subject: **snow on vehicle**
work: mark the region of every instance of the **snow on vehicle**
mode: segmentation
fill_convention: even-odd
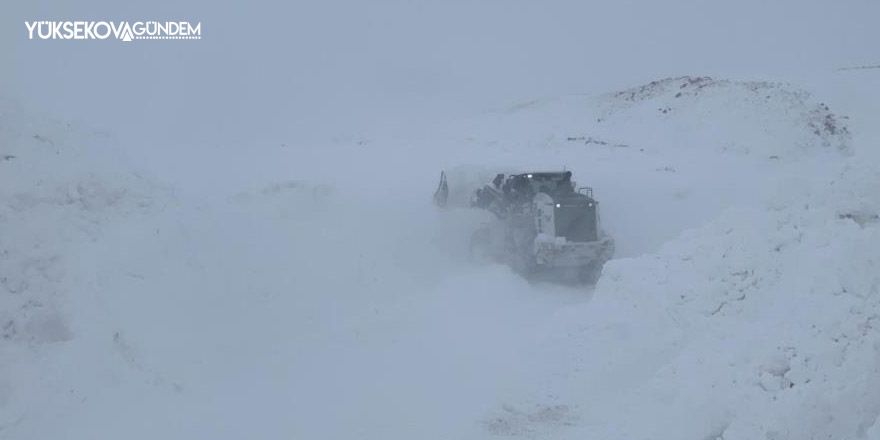
[[[491,183],[472,191],[468,206],[493,212],[495,218],[473,233],[470,246],[472,258],[507,264],[526,277],[549,278],[556,281],[575,281],[595,285],[605,262],[614,254],[614,240],[603,232],[600,226],[599,203],[593,197],[592,189],[588,187],[577,188],[570,171],[555,172],[535,172],[505,175],[497,174]],[[442,208],[449,204],[450,190],[445,171],[441,173],[441,179],[434,196],[434,203]]]

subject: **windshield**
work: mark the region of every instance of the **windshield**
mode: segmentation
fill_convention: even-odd
[[[533,194],[541,192],[549,194],[558,194],[569,193],[573,191],[570,172],[563,172],[559,173],[536,173],[526,174],[518,176],[528,185]]]

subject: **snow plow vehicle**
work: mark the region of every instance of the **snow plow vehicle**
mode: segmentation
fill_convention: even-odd
[[[490,183],[472,190],[467,205],[474,208],[486,210],[494,214],[492,219],[473,233],[470,244],[471,258],[480,261],[491,261],[508,265],[527,278],[548,279],[554,281],[593,284],[597,282],[603,266],[614,254],[614,240],[603,232],[600,226],[599,205],[590,187],[577,188],[570,171],[536,172],[512,174],[496,174]],[[450,205],[450,189],[445,172],[441,172],[441,179],[434,196],[434,204],[443,207]]]

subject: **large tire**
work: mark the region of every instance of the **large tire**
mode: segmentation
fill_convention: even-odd
[[[582,283],[588,285],[594,285],[598,282],[601,275],[603,266],[604,266],[603,262],[593,262],[588,265],[581,268],[578,273],[578,280]]]
[[[532,277],[536,272],[536,267],[533,255],[522,249],[515,249],[510,253],[508,260],[508,264],[515,272],[528,279]]]

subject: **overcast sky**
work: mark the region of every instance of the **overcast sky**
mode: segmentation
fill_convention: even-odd
[[[613,90],[670,75],[715,75],[761,79],[845,66],[879,63],[880,3],[873,0],[827,1],[674,1],[398,0],[246,1],[165,0],[126,5],[111,0],[65,1],[4,0],[0,6],[0,52],[7,54],[0,75],[0,93],[24,101],[33,109],[135,136],[196,142],[245,142],[373,135],[406,126],[427,127],[437,119],[465,116],[508,103],[540,96]],[[201,41],[28,41],[25,20],[201,21]]]

